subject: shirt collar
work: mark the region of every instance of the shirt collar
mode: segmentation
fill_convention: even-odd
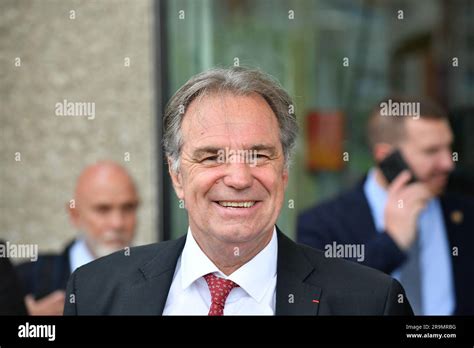
[[[188,231],[184,248],[181,257],[181,283],[183,290],[200,278],[209,273],[213,273],[217,276],[222,278],[231,280],[238,284],[242,289],[258,302],[262,300],[272,280],[276,275],[277,267],[277,250],[278,252],[277,241],[276,228],[274,227],[271,240],[257,255],[229,276],[224,275],[205,254],[201,249],[195,240],[190,229]]]
[[[79,237],[74,243],[70,249],[69,253],[70,261],[70,266],[71,274],[75,270],[81,266],[90,262],[94,260],[94,256],[91,253],[84,239]]]
[[[375,168],[372,168],[369,172],[367,176],[367,178],[364,185],[364,191],[370,196],[378,198],[384,201],[387,197],[387,193],[386,189],[379,184],[376,179],[376,172]]]
[[[384,220],[384,211],[386,203],[387,197],[387,191],[376,181],[375,174],[375,168],[372,168],[369,172],[366,180],[364,184],[364,192],[368,202],[374,221],[375,227],[378,232],[383,232],[385,223]]]

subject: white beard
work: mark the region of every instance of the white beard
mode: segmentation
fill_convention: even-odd
[[[110,246],[102,244],[94,244],[96,245],[91,245],[92,251],[94,255],[96,258],[100,258],[106,256],[115,252],[122,249],[122,247],[118,246]]]
[[[126,247],[125,240],[121,239],[121,234],[117,232],[113,231],[107,231],[101,239],[101,240],[90,238],[88,234],[84,233],[86,241],[87,246],[91,249],[92,254],[97,258],[103,257],[120,250]]]

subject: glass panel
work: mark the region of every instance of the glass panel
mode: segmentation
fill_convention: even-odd
[[[301,132],[287,190],[286,199],[278,224],[285,233],[294,237],[296,216],[299,212],[357,182],[373,163],[365,139],[365,124],[369,111],[377,101],[395,89],[414,94],[430,94],[434,88],[424,90],[426,85],[419,59],[398,59],[396,52],[412,41],[418,49],[426,43],[414,39],[428,37],[429,50],[436,61],[444,58],[439,48],[445,47],[458,25],[464,34],[452,44],[462,48],[458,52],[465,57],[464,73],[453,75],[456,91],[454,97],[446,96],[446,103],[467,101],[467,91],[472,90],[472,45],[467,45],[470,36],[472,42],[472,25],[461,15],[462,10],[473,13],[466,1],[458,1],[450,7],[452,15],[464,19],[458,23],[449,22],[451,33],[439,34],[448,15],[443,13],[443,1],[427,2],[327,0],[178,0],[167,2],[169,78],[169,91],[174,92],[192,75],[212,67],[239,65],[260,68],[278,79],[294,99]],[[312,110],[331,113],[342,112],[345,116],[343,146],[349,158],[343,170],[310,172],[305,169],[307,115]],[[173,195],[171,199],[171,213],[172,238],[186,233],[187,221],[185,211]],[[439,81],[440,90],[446,89]],[[467,63],[469,54],[471,63]]]

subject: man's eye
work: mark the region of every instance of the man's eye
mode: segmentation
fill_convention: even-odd
[[[425,150],[425,153],[428,155],[435,155],[438,151],[438,149],[427,149],[429,150]]]
[[[103,206],[100,206],[96,208],[96,212],[100,214],[105,214],[109,212],[111,208]]]
[[[205,158],[204,159],[200,161],[204,163],[206,162],[209,163],[213,163],[217,161],[218,157],[219,156],[210,156]]]
[[[270,157],[264,154],[257,154],[256,156],[256,160],[259,161],[265,161],[269,159]]]
[[[129,212],[134,212],[136,210],[137,206],[136,204],[128,204],[123,207],[123,211],[128,213]]]

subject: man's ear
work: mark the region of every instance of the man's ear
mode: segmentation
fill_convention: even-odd
[[[394,150],[394,146],[390,144],[386,143],[379,143],[375,145],[373,149],[373,157],[376,163],[379,163],[384,159]]]
[[[289,177],[289,170],[285,165],[285,168],[283,170],[283,179],[284,185],[285,191],[288,185]]]
[[[184,198],[184,193],[182,183],[182,175],[180,170],[175,171],[173,168],[173,161],[169,158],[167,158],[168,167],[170,176],[172,181],[172,184],[177,195],[179,199],[183,200]]]
[[[81,227],[80,226],[80,219],[78,210],[76,205],[76,201],[75,199],[71,201],[66,203],[66,210],[68,213],[71,224],[77,228]]]

